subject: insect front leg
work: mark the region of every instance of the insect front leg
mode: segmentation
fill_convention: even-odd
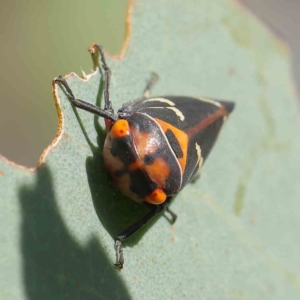
[[[65,79],[61,76],[58,76],[54,81],[63,85],[66,90],[69,99],[72,104],[72,105],[76,107],[92,113],[99,116],[110,120],[114,123],[118,118],[118,117],[114,115],[112,111],[108,109],[101,109],[101,108],[97,106],[81,100],[80,99],[76,99],[71,89]]]

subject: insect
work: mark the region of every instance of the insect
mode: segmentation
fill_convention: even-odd
[[[111,72],[106,63],[103,47],[94,43],[89,50],[93,53],[99,50],[104,76],[104,109],[75,98],[74,94],[64,78],[60,76],[55,79],[55,83],[60,83],[64,87],[73,106],[87,111],[104,118],[107,132],[103,153],[105,166],[117,186],[122,192],[133,200],[149,206],[149,212],[123,231],[116,237],[115,244],[117,255],[116,267],[123,269],[124,259],[122,242],[138,230],[157,214],[165,211],[169,212],[174,223],[177,217],[175,213],[168,207],[173,197],[189,182],[195,178],[211,150],[222,126],[227,117],[232,111],[234,107],[234,102],[219,101],[211,99],[180,96],[162,96],[153,98],[149,97],[151,89],[158,76],[154,74],[147,84],[142,97],[130,103],[124,104],[115,114],[109,94]]]

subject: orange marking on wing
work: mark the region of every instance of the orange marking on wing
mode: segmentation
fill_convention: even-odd
[[[122,119],[120,120],[118,120],[113,126],[111,130],[111,134],[112,138],[119,138],[123,137],[127,135],[129,135],[129,125],[127,121]]]
[[[168,131],[166,130],[171,130],[174,134],[178,141],[182,151],[183,155],[183,157],[182,158],[178,158],[178,160],[182,170],[182,173],[184,173],[186,165],[187,154],[188,142],[188,137],[186,133],[175,127],[166,122],[163,121],[159,119],[155,119],[160,125],[164,132]]]
[[[145,198],[145,201],[149,203],[157,205],[163,203],[166,199],[166,195],[163,190],[159,189],[156,189],[149,195]]]
[[[159,157],[155,159],[155,160],[152,164],[148,165],[145,165],[145,169],[153,181],[157,183],[160,187],[164,188],[165,186],[166,181],[170,173],[170,168],[166,161],[161,157]]]

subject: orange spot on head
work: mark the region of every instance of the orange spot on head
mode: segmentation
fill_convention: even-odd
[[[166,195],[163,190],[159,189],[156,189],[149,195],[145,198],[145,201],[149,203],[157,205],[163,203],[166,199]]]
[[[122,119],[120,120],[118,120],[113,126],[111,130],[111,134],[112,138],[121,138],[127,135],[129,135],[129,126],[127,121]]]

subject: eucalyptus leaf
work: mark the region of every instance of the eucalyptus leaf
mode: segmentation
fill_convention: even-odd
[[[36,170],[23,169],[2,158],[0,162],[1,232],[1,274],[0,287],[2,299],[300,299],[300,242],[299,235],[300,119],[290,71],[290,54],[285,44],[281,41],[252,15],[230,0],[210,1],[186,1],[172,0],[156,1],[139,0],[131,2],[125,53],[120,59],[106,58],[112,71],[111,98],[116,109],[140,96],[150,75],[154,70],[161,78],[152,91],[154,95],[171,95],[204,96],[235,101],[237,107],[226,123],[214,148],[201,172],[200,180],[188,185],[175,199],[171,209],[178,213],[178,219],[172,227],[164,217],[157,218],[125,243],[125,268],[120,272],[112,266],[116,258],[113,247],[115,235],[145,212],[145,208],[122,195],[113,185],[103,168],[102,149],[105,134],[102,121],[86,112],[73,109],[62,89],[53,87],[62,126],[58,136],[42,157],[41,163]],[[83,79],[72,73],[66,78],[77,98],[100,105],[102,94],[101,74],[97,70]]]

